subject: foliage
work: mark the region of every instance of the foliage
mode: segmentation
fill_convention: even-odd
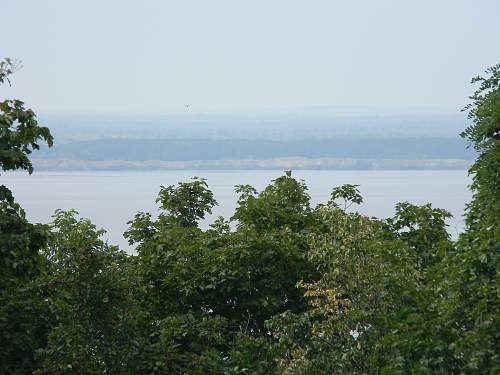
[[[258,231],[269,229],[289,228],[293,231],[299,231],[306,228],[310,220],[311,209],[309,204],[310,198],[307,192],[307,188],[303,181],[298,181],[291,177],[291,171],[287,171],[284,175],[273,181],[274,183],[268,186],[257,196],[257,191],[252,187],[248,185],[240,185],[236,187],[236,191],[239,195],[238,204],[232,219],[237,221],[239,226],[247,228],[254,228]]]
[[[451,297],[442,304],[443,319],[454,323],[452,330],[452,353],[463,370],[469,372],[497,373],[500,369],[500,284],[499,279],[500,243],[500,64],[486,70],[487,77],[475,77],[472,82],[480,85],[470,98],[473,102],[467,107],[472,124],[462,134],[480,154],[470,170],[473,175],[472,191],[473,199],[466,209],[466,220],[467,230],[461,235],[457,245],[457,252],[446,262],[444,270],[450,276],[442,288]]]
[[[382,223],[356,213],[348,213],[335,206],[325,206],[318,209],[326,228],[325,232],[309,236],[311,250],[307,256],[321,272],[321,279],[311,283],[301,282],[297,284],[309,301],[309,309],[302,314],[291,314],[287,312],[270,320],[269,324],[278,343],[281,353],[279,361],[280,374],[341,374],[348,373],[357,374],[378,373],[373,366],[376,344],[388,329],[397,312],[406,304],[411,303],[408,292],[418,287],[418,273],[414,265],[414,258],[408,247],[398,239],[388,239]]]
[[[394,217],[383,219],[371,218],[353,211],[352,205],[364,202],[357,185],[349,184],[333,188],[329,201],[312,208],[306,185],[287,171],[259,192],[251,185],[237,185],[238,203],[230,222],[219,216],[208,228],[200,225],[217,203],[205,180],[198,178],[161,188],[158,196],[159,214],[139,212],[131,221],[125,235],[138,252],[131,256],[104,241],[105,232],[73,211],[56,211],[49,226],[30,224],[9,190],[0,185],[0,340],[5,344],[0,357],[0,372],[11,374],[305,374],[497,374],[500,370],[499,348],[500,336],[498,270],[500,243],[500,65],[487,70],[488,77],[473,79],[479,86],[468,109],[472,124],[463,133],[479,155],[471,169],[473,199],[466,209],[466,231],[454,242],[446,230],[450,213],[427,204],[419,206],[406,202],[396,204]],[[0,102],[0,163],[3,169],[33,169],[28,154],[38,147],[37,140],[53,141],[48,130],[37,125],[34,114],[18,101]],[[0,84],[15,70],[10,59],[0,63]]]
[[[273,362],[262,361],[269,356],[267,344],[271,338],[264,325],[269,318],[288,309],[299,310],[305,306],[302,295],[294,286],[301,279],[309,279],[314,271],[305,259],[306,245],[302,238],[312,222],[309,201],[304,184],[294,180],[288,172],[258,194],[251,186],[237,187],[240,197],[235,216],[239,218],[236,232],[232,231],[229,223],[220,218],[204,232],[197,225],[197,219],[203,217],[215,202],[205,185],[197,185],[200,199],[181,199],[186,193],[192,191],[192,182],[180,183],[175,190],[162,188],[159,197],[160,213],[156,221],[147,213],[137,214],[126,234],[130,242],[138,244],[137,267],[145,286],[145,306],[160,328],[150,334],[160,340],[153,343],[158,357],[148,362],[156,362],[174,348],[177,358],[176,371],[194,373],[191,367],[194,360],[201,368],[238,373],[235,369],[252,368],[258,372],[273,366]],[[213,329],[217,332],[201,332],[193,322],[188,346],[179,334],[169,335],[172,344],[165,345],[163,331],[171,328],[173,316],[178,325],[184,319],[208,322],[205,329]],[[199,351],[207,337],[222,337],[216,351]],[[257,348],[258,352],[250,356],[241,343]],[[181,202],[184,206],[172,209],[172,202]],[[165,372],[175,370],[166,365]],[[164,204],[164,196],[168,196],[168,204]]]
[[[14,283],[26,281],[37,275],[41,264],[42,260],[38,253],[39,249],[45,245],[45,234],[43,226],[30,224],[26,219],[24,210],[15,201],[9,189],[2,185],[0,191],[0,290],[10,286]]]
[[[31,372],[37,365],[34,352],[45,345],[50,325],[50,318],[47,304],[44,298],[45,292],[39,280],[46,268],[46,261],[39,251],[45,246],[47,240],[46,227],[29,223],[21,206],[16,202],[10,190],[5,185],[0,185],[0,342],[5,343],[0,356],[0,373],[18,374]],[[5,100],[0,103],[0,166],[2,170],[25,169],[31,173],[33,169],[28,157],[32,150],[38,148],[37,140],[42,139],[52,145],[52,138],[48,129],[39,126],[32,111],[24,108],[24,104],[18,100]],[[9,76],[15,71],[18,64],[12,59],[0,60],[0,84],[7,82],[10,84]]]
[[[405,202],[396,204],[395,210],[396,212],[394,218],[389,218],[386,222],[389,232],[409,245],[417,257],[420,266],[425,269],[431,265],[438,263],[452,247],[449,234],[446,229],[447,225],[446,220],[452,217],[448,211],[438,208],[434,208],[429,204],[418,206]]]
[[[87,219],[77,219],[75,211],[57,211],[54,216],[49,241],[44,253],[50,264],[50,270],[45,279],[50,292],[48,297],[51,309],[55,316],[55,322],[49,335],[46,348],[38,352],[42,365],[38,373],[72,373],[76,374],[91,373],[116,373],[122,374],[131,371],[134,356],[139,349],[137,339],[137,319],[141,316],[134,301],[134,281],[127,267],[128,260],[126,254],[102,241],[101,237],[105,231],[99,230]]]
[[[43,226],[30,224],[26,219],[24,211],[15,201],[10,191],[4,186],[0,186],[0,342],[7,343],[2,350],[0,356],[0,373],[7,373],[11,374],[24,373],[35,367],[34,351],[45,345],[48,326],[47,307],[43,297],[44,293],[42,288],[34,282],[44,270],[44,259],[40,256],[39,251],[46,243],[46,232]]]
[[[179,221],[181,225],[186,227],[195,226],[199,219],[203,219],[207,213],[210,214],[212,209],[217,203],[213,197],[213,193],[207,189],[208,186],[205,180],[194,177],[190,183],[179,183],[177,187],[172,185],[166,187],[162,186],[156,202],[161,204],[161,208],[173,219]]]
[[[28,281],[37,271],[38,250],[44,243],[43,231],[40,226],[34,226],[26,221],[23,209],[16,203],[12,194],[6,186],[0,184],[0,245],[1,253],[0,286],[4,289],[10,281],[23,279]],[[2,170],[21,169],[27,170],[31,173],[33,169],[28,156],[33,149],[38,149],[37,139],[42,139],[52,146],[52,137],[48,128],[38,126],[35,115],[33,111],[24,109],[22,101],[16,100],[6,100],[0,103],[0,165]],[[0,85],[6,81],[10,83],[9,77],[16,69],[16,62],[9,57],[0,62]]]
[[[19,67],[20,63],[17,61],[11,58],[5,58],[2,60],[0,60],[0,84],[2,84],[6,82],[10,85],[11,84],[9,76],[15,72]]]
[[[416,242],[421,249],[419,253],[432,262],[423,262],[429,266],[425,275],[425,286],[414,294],[419,303],[411,309],[409,314],[403,315],[395,321],[399,335],[386,338],[382,346],[389,354],[380,366],[385,368],[387,373],[422,373],[445,374],[453,373],[470,374],[492,374],[500,372],[499,343],[500,289],[498,268],[500,248],[500,139],[498,135],[500,128],[500,64],[487,70],[487,78],[475,77],[472,82],[479,83],[479,87],[471,97],[472,102],[467,108],[472,123],[462,134],[480,154],[470,170],[473,177],[473,200],[466,208],[465,218],[467,227],[453,248],[445,246],[446,251],[438,253],[432,260],[426,253],[444,239],[433,223],[423,234],[412,235],[411,242]],[[431,223],[437,221],[428,215],[424,222]],[[437,212],[438,223],[444,218],[443,213]],[[416,210],[412,209],[403,211],[405,216]]]
[[[48,128],[39,126],[34,112],[30,109],[26,109],[23,102],[14,98],[13,100],[5,100],[0,102],[0,166],[3,171],[9,170],[20,169],[26,170],[31,174],[33,171],[33,167],[28,155],[34,150],[38,150],[40,147],[38,143],[39,140],[45,141],[49,146],[52,146],[53,138]],[[6,81],[10,83],[9,77],[15,70],[15,62],[10,59],[6,59],[0,62],[0,84]]]
[[[353,204],[360,204],[364,201],[358,189],[359,185],[345,184],[343,186],[337,187],[333,189],[329,203],[332,206],[339,206],[336,202],[338,199],[342,199],[344,204],[344,210],[346,210]]]

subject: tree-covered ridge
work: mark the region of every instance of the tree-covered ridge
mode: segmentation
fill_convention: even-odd
[[[474,79],[480,84],[468,109],[472,124],[463,134],[479,154],[472,168],[474,197],[466,211],[467,228],[457,241],[451,241],[445,226],[450,213],[430,205],[417,206],[404,202],[397,205],[394,217],[384,219],[363,216],[353,209],[363,201],[355,184],[333,188],[329,201],[312,207],[305,183],[287,171],[260,192],[249,185],[236,186],[239,202],[232,218],[218,218],[206,231],[197,225],[217,203],[205,180],[197,178],[171,186],[162,186],[157,197],[159,216],[140,211],[130,222],[125,235],[138,252],[131,256],[102,240],[103,231],[73,211],[57,211],[48,226],[30,224],[7,188],[1,186],[0,211],[1,286],[0,291],[0,341],[5,344],[0,356],[0,373],[13,374],[440,374],[495,374],[500,371],[499,328],[500,172],[500,87],[498,66],[487,71],[487,77]],[[52,142],[49,131],[39,127],[33,118],[24,122],[27,133],[15,129],[24,119],[12,120],[11,110],[0,107],[0,117],[6,126],[1,139],[9,152],[0,153],[2,167],[30,169],[28,154],[39,139]]]
[[[57,145],[52,149],[45,149],[38,153],[36,159],[48,160],[125,161],[146,161],[150,160],[173,161],[214,160],[264,160],[289,157],[314,158],[390,159],[397,160],[414,160],[447,159],[472,160],[476,154],[471,150],[466,149],[466,142],[458,137],[454,138],[396,138],[374,139],[355,139],[343,138],[327,140],[301,140],[297,141],[249,140],[234,139],[230,140],[184,139],[177,140],[161,139],[106,139],[75,142]]]

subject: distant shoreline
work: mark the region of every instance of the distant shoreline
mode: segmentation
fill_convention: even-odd
[[[203,160],[173,161],[151,160],[141,161],[107,160],[98,161],[94,160],[52,159],[34,159],[33,163],[36,169],[42,171],[84,171],[127,170],[131,171],[138,170],[191,170],[195,169],[204,170],[332,170],[467,170],[471,164],[471,160],[453,159],[405,160],[395,159],[364,159],[342,158],[310,158],[291,157],[282,158],[255,160]]]

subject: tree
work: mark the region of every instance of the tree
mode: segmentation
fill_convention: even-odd
[[[28,155],[34,150],[39,149],[39,140],[45,141],[49,147],[53,145],[53,138],[48,128],[39,126],[35,113],[30,109],[25,108],[24,103],[20,100],[15,99],[9,100],[0,101],[0,166],[3,171],[17,169],[22,169],[26,170],[31,174],[33,171],[33,167]],[[9,77],[15,70],[15,65],[12,59],[6,59],[0,63],[0,84],[6,81],[10,83]]]
[[[2,60],[0,60],[0,84],[7,82],[10,86],[11,84],[9,76],[15,72],[19,67],[19,62],[11,58],[5,58]]]
[[[446,220],[453,216],[447,211],[437,208],[433,208],[431,204],[426,204],[422,206],[418,206],[405,202],[397,203],[395,208],[396,212],[394,218],[387,219],[385,223],[388,227],[389,232],[394,234],[396,238],[401,240],[410,246],[416,257],[422,271],[435,264],[441,261],[447,253],[452,251],[452,244],[447,228]]]
[[[13,278],[26,280],[30,278],[37,268],[37,252],[44,242],[41,227],[34,227],[26,221],[24,211],[15,201],[13,195],[7,187],[0,185],[0,230],[1,267],[1,274],[0,284],[12,282]],[[3,171],[17,169],[24,169],[31,173],[33,168],[28,156],[32,150],[40,148],[37,142],[41,138],[52,145],[52,137],[48,128],[38,126],[34,112],[25,109],[22,102],[18,100],[5,100],[0,103],[0,166]],[[9,77],[16,69],[16,64],[14,60],[7,58],[0,62],[0,84],[10,82]]]
[[[309,249],[307,257],[321,275],[318,280],[310,282],[299,281],[297,285],[309,302],[308,310],[298,314],[287,311],[270,319],[267,324],[277,342],[279,373],[286,374],[376,374],[380,371],[374,366],[377,344],[390,328],[392,321],[402,307],[411,302],[408,292],[418,286],[418,275],[415,258],[408,247],[393,235],[389,235],[382,221],[358,214],[344,211],[350,204],[363,201],[355,186],[348,185],[334,189],[329,204],[318,206],[322,230],[308,235]],[[345,199],[345,203],[341,209],[334,200],[339,197]]]
[[[339,199],[342,199],[344,204],[344,210],[346,210],[353,204],[360,204],[364,201],[358,189],[359,185],[345,184],[344,185],[334,188],[331,194],[331,199],[330,197],[329,205],[337,207],[339,205],[335,202]]]
[[[212,209],[217,203],[213,197],[213,193],[209,190],[205,179],[193,177],[191,182],[185,183],[179,183],[176,187],[172,185],[165,187],[162,185],[156,202],[161,204],[161,208],[172,218],[178,221],[182,226],[189,227],[195,226],[199,220],[204,218],[207,213],[210,214]]]
[[[49,289],[48,298],[51,309],[55,315],[53,326],[48,336],[47,346],[39,351],[41,366],[37,373],[42,374],[67,373],[76,374],[133,374],[137,368],[137,357],[142,336],[139,327],[141,313],[136,302],[136,282],[128,267],[127,255],[102,240],[103,230],[99,230],[87,219],[77,219],[77,211],[71,210],[55,212],[48,244],[45,249],[45,256],[49,263],[49,270],[46,276],[45,282]]]
[[[36,281],[44,273],[46,264],[40,252],[47,240],[46,229],[43,225],[33,225],[26,219],[24,210],[16,203],[10,190],[5,185],[0,185],[0,341],[6,344],[0,355],[0,372],[12,374],[31,372],[36,366],[35,351],[44,346],[50,319],[44,299],[44,291]],[[19,100],[5,100],[0,103],[0,166],[2,170],[24,169],[30,173],[34,170],[28,156],[32,151],[39,148],[38,140],[43,140],[52,146],[52,136],[47,128],[39,126],[33,111],[24,107],[24,103]],[[0,64],[0,84],[10,82],[9,77],[16,69],[16,63],[11,59],[4,59]]]
[[[40,251],[46,243],[46,227],[39,225],[34,225],[28,222],[22,209],[15,201],[10,191],[4,186],[0,186],[0,342],[6,343],[0,354],[0,373],[17,374],[23,374],[32,371],[36,366],[35,351],[45,345],[50,319],[44,291],[36,281],[43,273],[46,265],[44,259],[40,255]]]
[[[251,185],[240,185],[236,187],[236,191],[239,195],[238,204],[232,219],[237,221],[238,225],[242,227],[252,227],[259,231],[269,229],[289,228],[295,232],[301,231],[311,223],[311,217],[310,198],[307,192],[307,187],[303,181],[299,181],[293,178],[290,171],[286,171],[284,176],[279,177],[268,186],[257,196],[257,192]]]
[[[399,220],[419,214],[422,228],[429,227],[424,233],[418,233],[420,229],[397,233],[412,243],[416,241],[418,252],[423,257],[424,270],[422,287],[412,294],[418,303],[405,309],[406,313],[399,315],[395,321],[393,333],[381,341],[378,367],[384,369],[386,373],[480,374],[494,374],[500,371],[499,345],[500,339],[500,296],[498,267],[500,258],[500,148],[500,64],[486,70],[487,78],[477,77],[471,81],[480,85],[470,98],[472,103],[465,108],[472,123],[462,134],[478,153],[478,157],[471,167],[473,199],[466,207],[466,228],[452,248],[447,244],[444,252],[435,252],[446,239],[437,229],[444,216],[437,211],[437,222],[430,210],[423,216],[412,207],[407,207],[401,212]]]
[[[145,308],[155,323],[152,327],[150,347],[156,349],[147,362],[160,364],[157,370],[161,373],[198,373],[224,371],[235,373],[246,371],[263,374],[269,373],[275,364],[270,360],[269,343],[271,339],[264,323],[274,315],[287,310],[301,311],[306,302],[295,285],[300,279],[309,280],[313,274],[305,255],[307,249],[302,239],[307,230],[312,230],[313,216],[304,184],[293,179],[290,173],[277,179],[259,194],[250,186],[236,188],[242,193],[235,216],[239,220],[235,231],[231,231],[229,223],[219,218],[205,232],[197,226],[197,221],[214,203],[211,192],[206,190],[206,185],[197,184],[198,189],[193,189],[193,182],[181,183],[176,187],[162,188],[158,200],[161,210],[157,220],[153,220],[151,214],[138,213],[126,235],[132,243],[138,243],[138,269],[145,286]],[[166,363],[161,359],[170,357],[170,362]],[[193,362],[200,367],[194,371]],[[255,348],[252,354],[249,348]]]
[[[469,171],[473,176],[472,190],[473,198],[466,211],[466,231],[461,235],[457,245],[457,251],[447,261],[445,271],[448,275],[444,282],[443,290],[451,297],[441,305],[443,312],[443,318],[454,324],[450,328],[452,334],[451,339],[452,353],[464,372],[492,374],[500,372],[500,284],[499,279],[500,242],[500,63],[486,71],[487,77],[476,77],[471,81],[479,86],[470,98],[472,103],[465,109],[472,123],[462,134],[480,154]]]
[[[0,285],[7,285],[15,281],[28,280],[37,273],[39,260],[38,251],[44,243],[43,227],[30,225],[25,218],[25,214],[21,207],[16,203],[10,189],[0,184],[0,228],[1,274]],[[17,169],[24,169],[31,173],[33,169],[29,156],[33,149],[39,149],[38,139],[45,140],[51,147],[53,139],[48,128],[39,126],[36,120],[36,116],[32,110],[24,108],[24,104],[18,100],[5,100],[0,103],[0,166],[3,171]],[[14,60],[7,58],[0,62],[0,84],[6,82],[10,83],[9,77],[16,69],[16,64]]]

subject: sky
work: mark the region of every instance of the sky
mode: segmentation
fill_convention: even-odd
[[[262,111],[272,109],[351,106],[358,107],[430,108],[456,111],[464,106],[471,91],[470,79],[492,65],[500,62],[500,0],[423,0],[415,1],[393,0],[225,0],[133,0],[0,0],[0,56],[21,59],[23,67],[12,78],[13,87],[0,87],[0,98],[20,97],[35,110],[50,113],[107,113],[128,114],[180,112],[185,110],[207,112]]]

